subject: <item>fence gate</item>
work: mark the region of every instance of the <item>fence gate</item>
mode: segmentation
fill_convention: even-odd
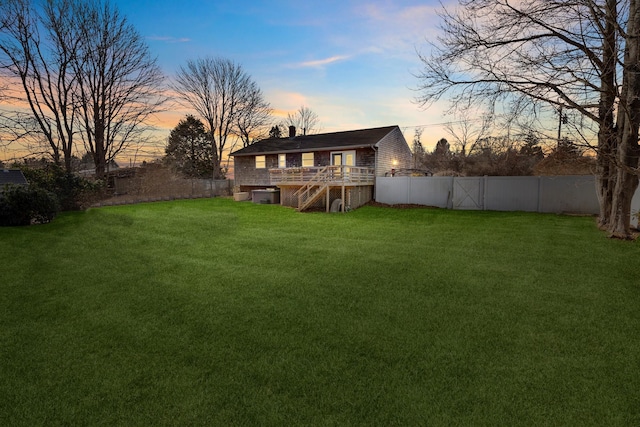
[[[459,177],[454,180],[453,203],[453,208],[463,210],[483,210],[483,193],[484,188],[483,184],[484,180],[478,177]]]

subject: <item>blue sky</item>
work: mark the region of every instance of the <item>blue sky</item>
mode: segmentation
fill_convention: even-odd
[[[209,56],[220,56],[241,64],[262,89],[268,102],[283,117],[303,105],[318,113],[321,131],[327,132],[399,124],[410,144],[416,126],[424,126],[423,145],[431,148],[439,138],[447,136],[438,124],[446,120],[442,115],[443,108],[435,104],[425,112],[412,102],[418,81],[411,75],[421,69],[416,50],[427,50],[426,39],[436,36],[438,18],[435,12],[439,7],[439,1],[392,1],[326,0],[321,2],[280,0],[274,1],[230,1],[112,0],[146,39],[164,72],[170,77],[186,60]],[[163,120],[166,127],[172,129],[187,111],[175,111],[165,115]]]

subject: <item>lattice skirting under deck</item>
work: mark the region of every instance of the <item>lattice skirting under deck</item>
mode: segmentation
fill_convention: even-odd
[[[345,200],[344,204],[347,209],[355,209],[371,201],[373,197],[373,186],[369,185],[365,186],[345,187]],[[301,187],[297,186],[280,186],[280,197],[281,205],[296,208],[298,207],[298,198],[293,194]],[[329,207],[333,201],[342,197],[342,186],[330,187],[329,194]],[[307,210],[321,210],[325,211],[327,207],[326,202],[326,196],[323,196],[310,206]]]

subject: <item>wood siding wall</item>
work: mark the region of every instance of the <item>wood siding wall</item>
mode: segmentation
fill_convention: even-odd
[[[234,157],[234,178],[236,186],[269,186],[269,168],[277,168],[277,155],[266,155],[266,168],[255,169],[255,156],[240,156]]]
[[[400,129],[396,128],[393,132],[390,133],[378,143],[378,156],[376,170],[376,176],[389,176],[392,169],[406,169],[412,167],[412,153]],[[398,162],[395,166],[393,163],[394,160]]]

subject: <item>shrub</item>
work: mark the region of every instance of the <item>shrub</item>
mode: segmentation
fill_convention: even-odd
[[[30,186],[42,188],[55,194],[59,202],[61,210],[65,211],[72,210],[79,210],[88,206],[94,201],[101,197],[104,189],[104,183],[101,181],[91,181],[74,174],[66,172],[62,167],[50,164],[44,168],[40,169],[23,168],[22,170]]]
[[[0,195],[0,226],[14,226],[29,225],[33,223],[46,223],[52,220],[60,209],[59,203],[56,197],[53,193],[37,187],[13,186],[5,186],[3,191]]]

